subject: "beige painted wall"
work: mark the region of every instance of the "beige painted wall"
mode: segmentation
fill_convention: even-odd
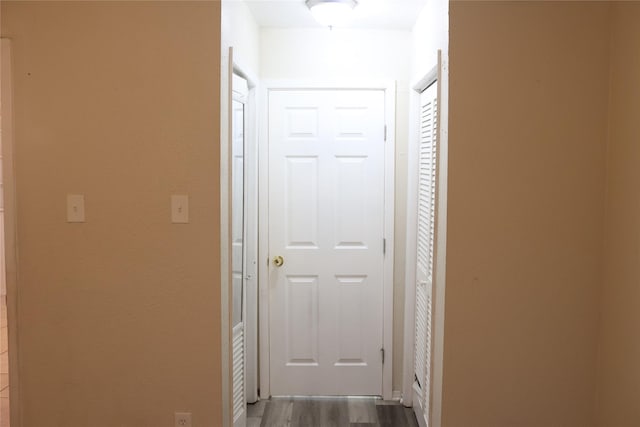
[[[449,197],[444,378],[443,425],[449,427],[486,426],[594,426],[600,285],[602,277],[606,122],[608,94],[609,6],[605,3],[579,2],[453,2],[450,7],[450,88]]]
[[[14,101],[18,220],[18,348],[20,379],[20,410],[24,427],[123,426],[172,426],[174,410],[192,410],[194,425],[220,425],[221,410],[219,256],[219,134],[220,6],[218,2],[45,2],[2,2],[2,36],[12,38],[14,61]],[[190,225],[171,225],[169,215],[170,194],[190,194]],[[66,193],[85,194],[87,223],[69,225],[65,220]]]
[[[252,73],[252,77],[258,78],[259,70],[260,55],[259,51],[260,43],[260,29],[254,19],[252,14],[244,0],[222,0],[221,20],[222,34],[222,46],[227,48],[232,45],[234,49],[234,62],[242,68],[244,72]]]
[[[449,33],[448,28],[449,18],[448,20],[449,0],[425,0],[425,6],[417,17],[412,33],[411,70],[411,84],[415,83],[424,77],[437,63],[437,51],[442,50],[445,56],[448,51]]]
[[[393,372],[392,388],[395,392],[402,389],[403,328],[404,316],[404,261],[406,224],[405,220],[406,200],[406,181],[409,81],[411,49],[411,33],[407,31],[324,29],[276,29],[262,28],[260,40],[260,70],[262,79],[282,79],[356,82],[361,81],[397,81],[396,106],[396,211],[395,238]]]
[[[602,321],[600,353],[599,425],[603,427],[623,427],[640,425],[640,407],[637,400],[640,395],[640,286],[639,254],[640,250],[640,194],[637,189],[640,178],[640,124],[638,117],[640,106],[640,5],[636,2],[618,2],[612,9],[611,87],[606,208],[606,244],[605,272],[602,299]]]

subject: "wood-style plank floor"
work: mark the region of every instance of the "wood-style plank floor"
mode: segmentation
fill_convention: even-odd
[[[411,408],[405,408],[398,402],[373,399],[353,398],[272,398],[272,399],[248,405],[247,410],[247,427],[392,427],[419,427]]]

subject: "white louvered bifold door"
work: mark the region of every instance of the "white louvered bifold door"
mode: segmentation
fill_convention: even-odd
[[[244,385],[245,381],[244,362],[244,325],[240,323],[233,328],[232,349],[232,367],[233,371],[232,380],[233,402],[233,414],[234,426],[245,425],[246,421],[246,403]]]
[[[437,84],[434,83],[421,94],[420,101],[420,127],[418,185],[417,242],[416,289],[415,381],[419,391],[419,402],[427,424],[429,425],[431,378],[431,350],[432,336],[431,332],[433,281],[436,181],[437,153]]]
[[[231,232],[232,312],[232,379],[233,401],[233,427],[246,427],[245,369],[245,332],[246,302],[245,279],[246,275],[245,256],[246,225],[245,156],[245,120],[247,84],[245,80],[233,74],[233,84],[231,152]]]

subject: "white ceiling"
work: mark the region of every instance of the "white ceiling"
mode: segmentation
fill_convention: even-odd
[[[358,4],[354,10],[354,16],[346,28],[398,30],[412,30],[419,13],[425,5],[426,0],[358,0]],[[320,24],[315,21],[305,4],[305,0],[245,0],[255,19],[260,27],[281,28],[321,28]]]

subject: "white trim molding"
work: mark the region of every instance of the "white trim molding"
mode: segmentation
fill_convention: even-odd
[[[436,221],[435,264],[434,268],[435,282],[434,287],[433,336],[433,351],[431,421],[431,427],[441,427],[443,390],[445,306],[446,275],[447,234],[448,166],[448,121],[449,89],[448,56],[447,52],[438,51],[438,57],[439,69],[438,73],[439,87],[438,97],[440,101],[439,110],[439,132],[438,185],[436,205],[437,216]]]
[[[245,338],[245,393],[247,402],[255,403],[258,399],[258,280],[258,183],[257,100],[256,94],[258,86],[257,80],[251,71],[239,64],[234,56],[233,69],[235,75],[244,78],[248,85],[248,91],[245,102],[245,163],[244,207],[245,223],[244,284],[245,301],[243,305],[244,310]]]
[[[232,282],[230,278],[231,270],[230,203],[231,191],[230,168],[232,120],[231,107],[233,96],[233,77],[238,74],[248,82],[248,91],[246,95],[247,115],[246,121],[247,153],[252,159],[247,169],[247,186],[245,190],[245,202],[254,207],[258,204],[256,191],[257,183],[257,111],[256,104],[257,80],[252,71],[237,63],[233,47],[228,46],[222,49],[221,62],[221,89],[220,182],[221,280],[221,355],[222,383],[222,418],[223,426],[233,426],[232,368],[233,349],[232,342]],[[251,367],[258,364],[249,354],[245,368],[245,374],[254,375],[248,381],[245,376],[245,388],[248,384],[251,388],[248,395],[252,400],[257,399],[257,388],[257,371]],[[257,216],[253,213],[245,217],[248,240],[257,238]],[[250,262],[245,265],[247,278],[245,286],[256,282],[257,270],[255,263]],[[257,331],[249,327],[245,333],[244,354],[248,345],[257,346]],[[255,323],[254,329],[257,328],[257,319],[245,312],[247,320]],[[248,259],[253,255],[248,251]]]
[[[221,380],[222,396],[222,426],[233,426],[232,413],[232,343],[231,318],[232,312],[231,289],[231,247],[230,224],[231,193],[230,189],[231,183],[230,177],[231,125],[232,80],[233,72],[233,50],[230,46],[227,50],[223,47],[221,56],[220,115],[220,243],[220,269],[221,313],[221,364],[222,376]]]

